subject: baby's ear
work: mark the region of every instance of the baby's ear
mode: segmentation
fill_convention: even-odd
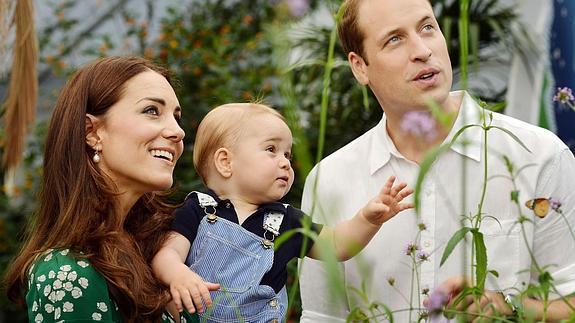
[[[219,148],[214,154],[214,165],[216,169],[221,176],[225,178],[229,178],[232,174],[231,159],[232,155],[230,151],[226,148]]]

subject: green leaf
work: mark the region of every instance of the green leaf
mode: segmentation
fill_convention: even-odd
[[[518,190],[514,190],[510,192],[511,196],[511,201],[516,202],[514,203],[519,203],[518,199],[519,193],[519,191]]]
[[[476,286],[483,291],[487,272],[487,252],[484,241],[482,233],[476,229],[471,230],[473,236],[473,240],[475,248],[476,262]]]
[[[488,128],[493,128],[498,129],[506,133],[507,134],[518,143],[526,150],[531,153],[532,153],[530,149],[514,134],[509,130],[498,126],[489,126]],[[488,130],[490,129],[486,129]]]
[[[442,258],[440,264],[440,266],[442,266],[457,245],[465,236],[472,228],[467,227],[463,227],[454,234],[449,241],[443,253]]]

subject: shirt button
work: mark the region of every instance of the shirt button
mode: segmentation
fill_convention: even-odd
[[[429,241],[425,241],[424,243],[424,247],[428,248],[429,246],[430,248],[431,244]]]

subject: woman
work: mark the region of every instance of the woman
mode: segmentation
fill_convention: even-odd
[[[67,82],[56,103],[46,140],[44,159],[44,174],[36,219],[30,227],[25,244],[7,273],[6,282],[9,299],[27,306],[30,321],[81,320],[143,322],[171,321],[172,317],[163,311],[170,298],[168,292],[153,276],[149,264],[152,257],[164,242],[171,218],[171,207],[164,203],[157,192],[171,187],[174,165],[182,153],[184,132],[179,125],[181,110],[167,71],[141,58],[131,57],[111,57],[98,60],[80,70]]]

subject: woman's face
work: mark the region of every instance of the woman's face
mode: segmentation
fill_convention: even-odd
[[[99,141],[101,161],[97,164],[100,169],[110,176],[121,193],[138,196],[147,192],[162,190],[170,188],[173,182],[173,173],[174,167],[183,150],[183,138],[185,134],[179,123],[181,116],[181,109],[174,90],[168,82],[162,75],[150,70],[139,74],[127,81],[121,99],[108,110],[104,115],[97,118],[99,123],[96,131]]]

